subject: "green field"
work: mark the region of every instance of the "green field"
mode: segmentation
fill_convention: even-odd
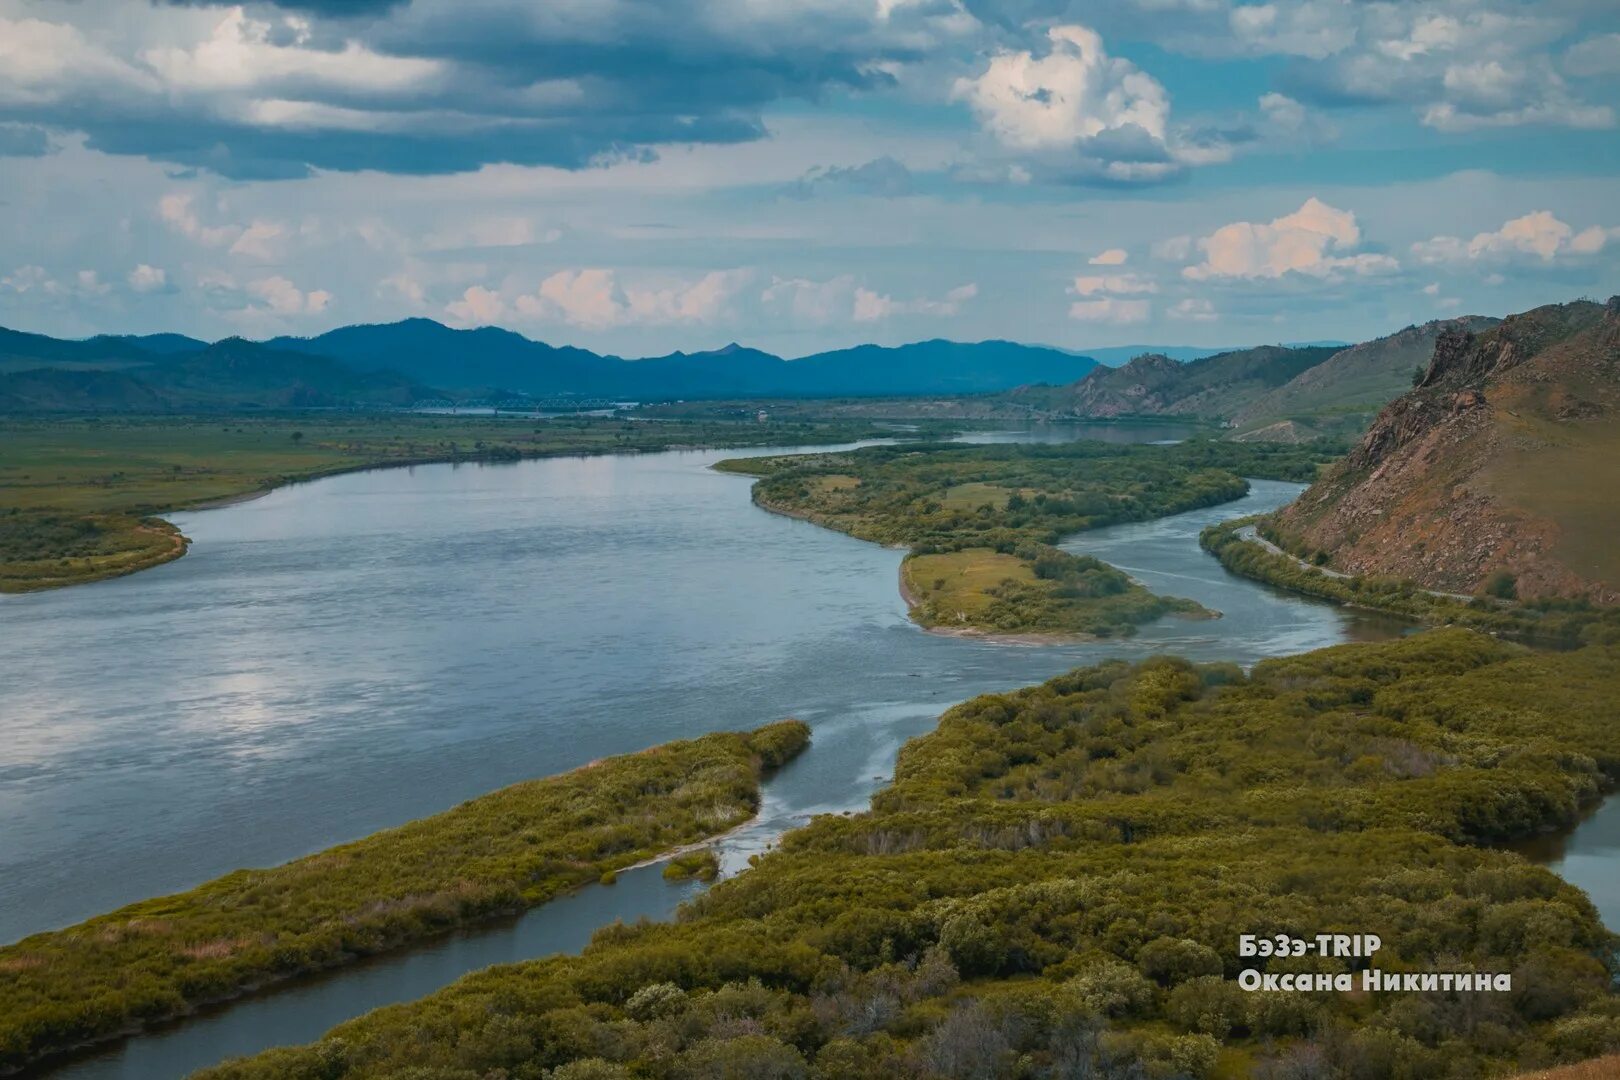
[[[583,954],[501,966],[469,976],[418,1002],[388,1007],[337,1027],[320,1041],[204,1070],[207,1080],[509,1077],[548,1080],[706,1077],[883,1080],[898,1077],[1368,1078],[1487,1078],[1620,1050],[1620,1003],[1609,990],[1616,941],[1582,891],[1493,843],[1569,823],[1620,775],[1620,649],[1538,654],[1463,630],[1437,630],[1393,642],[1344,646],[1241,668],[1164,658],[1080,669],[1035,687],[968,700],[900,752],[893,783],[859,816],[824,816],[793,832],[748,872],[715,885],[675,922],[603,929]],[[1384,944],[1373,958],[1244,959],[1240,934],[1377,933]],[[1361,992],[1359,970],[1371,965],[1385,972],[1506,972],[1512,991],[1447,993]],[[1249,966],[1275,974],[1346,974],[1352,990],[1241,991],[1234,980]]]
[[[685,447],[781,445],[844,441],[874,435],[869,426],[854,424],[687,422],[633,422],[604,418],[527,418],[336,412],[249,416],[8,418],[0,426],[0,593],[80,583],[144,569],[185,553],[184,543],[158,515],[260,492],[288,483],[360,468],[441,461],[498,461],[542,456],[660,450]]]
[[[515,913],[680,845],[713,837],[751,818],[758,809],[761,774],[794,757],[808,745],[809,729],[787,720],[746,734],[716,734],[607,759],[560,776],[513,785],[430,817],[270,869],[237,871],[185,893],[143,901],[61,931],[37,934],[0,950],[0,1070],[188,1012],[203,1003],[233,997],[269,982],[332,967],[504,914]]]

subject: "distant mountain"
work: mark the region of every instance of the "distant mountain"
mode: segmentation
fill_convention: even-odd
[[[1586,301],[1534,309],[1476,334],[1461,320],[1441,328],[1420,384],[1385,407],[1355,449],[1279,517],[1281,530],[1313,550],[1328,552],[1329,565],[1343,571],[1408,577],[1429,588],[1472,593],[1487,585],[1525,597],[1578,596],[1605,603],[1620,602],[1620,455],[1620,296],[1604,305]]]
[[[84,340],[65,340],[0,327],[0,371],[21,371],[39,367],[112,369],[151,362],[154,354],[134,343],[135,338],[101,337]]]
[[[312,338],[278,337],[263,343],[272,349],[329,357],[361,370],[394,370],[421,382],[451,391],[483,391],[494,388],[544,395],[563,393],[601,394],[611,382],[611,374],[621,362],[580,348],[548,346],[511,331],[490,327],[460,331],[428,319],[415,318],[393,323],[345,326]]]
[[[15,411],[160,411],[191,408],[218,409],[404,405],[438,393],[399,375],[385,372],[358,372],[331,359],[272,349],[234,337],[192,352],[163,355],[145,354],[145,362],[121,368],[61,367],[34,368],[0,375],[0,409]],[[85,345],[117,339],[93,339]]]
[[[808,396],[858,395],[975,394],[999,391],[1026,384],[1067,382],[1083,376],[1099,367],[1094,359],[1043,346],[1024,345],[1002,340],[962,343],[937,339],[894,347],[867,345],[817,354],[789,362],[781,374],[790,375],[791,392]]]
[[[1394,334],[1343,349],[1240,409],[1231,420],[1240,431],[1258,433],[1282,422],[1290,422],[1297,431],[1360,433],[1383,406],[1412,387],[1413,372],[1426,368],[1440,332],[1458,327],[1476,334],[1492,327],[1500,320],[1477,316],[1467,316],[1408,327]]]
[[[627,360],[570,347],[556,347],[501,329],[456,330],[424,318],[389,324],[344,327],[313,338],[278,338],[265,343],[274,348],[324,355],[363,370],[388,367],[423,382],[456,390],[497,388],[537,395],[568,393],[633,400],[791,396],[863,396],[976,393],[1004,390],[1024,383],[1074,380],[1096,366],[1094,361],[1055,349],[1000,341],[963,343],[935,340],[894,347],[868,345],[816,354],[791,361],[734,343],[718,350]]]
[[[1161,354],[1145,354],[1118,368],[1100,367],[1070,386],[1025,386],[1004,396],[1007,401],[1053,418],[1101,419],[1128,416],[1163,416],[1226,420],[1255,399],[1334,355],[1337,348],[1320,346],[1305,347],[1265,346],[1222,353],[1184,363]]]

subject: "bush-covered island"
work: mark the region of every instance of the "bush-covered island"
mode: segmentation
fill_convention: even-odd
[[[761,774],[793,758],[809,744],[809,728],[798,721],[783,721],[746,734],[714,734],[607,759],[555,777],[513,785],[432,816],[270,869],[236,871],[185,893],[143,901],[61,931],[36,934],[0,950],[0,1071],[84,1043],[105,1039],[281,979],[331,967],[503,914],[514,913],[680,845],[713,837],[749,819],[757,812]]]
[[[605,928],[583,954],[486,969],[418,1002],[388,1007],[340,1026],[314,1045],[279,1049],[199,1073],[207,1080],[489,1080],[1035,1078],[1346,1080],[1473,1080],[1620,1049],[1620,1003],[1610,989],[1615,943],[1583,892],[1490,842],[1569,822],[1620,772],[1620,648],[1541,654],[1455,628],[1381,644],[1347,645],[1240,668],[1165,658],[1080,669],[1036,687],[966,701],[902,751],[893,782],[863,815],[817,817],[743,874],[714,886],[674,923]],[[1264,961],[1239,957],[1240,934],[1377,933],[1381,972],[1509,973],[1510,992],[1241,991],[1238,972],[1352,972],[1367,961],[1314,957]]]
[[[1002,635],[1129,636],[1137,626],[1168,614],[1213,615],[1193,601],[1155,595],[1109,564],[1055,547],[1064,535],[1112,524],[1150,519],[1237,499],[1249,490],[1244,476],[1309,481],[1340,446],[1323,443],[1295,446],[1194,440],[1171,447],[1083,442],[1054,445],[972,445],[933,443],[870,447],[848,452],[727,460],[716,467],[760,478],[752,494],[757,505],[873,541],[911,549],[901,569],[901,589],[916,621],[929,629]]]

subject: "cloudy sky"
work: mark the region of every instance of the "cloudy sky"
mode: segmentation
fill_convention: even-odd
[[[227,6],[200,0],[0,0],[0,324],[59,335],[176,330],[206,337],[317,333],[338,324],[426,316],[455,325],[501,324],[541,339],[636,355],[744,342],[792,355],[863,341],[1004,337],[1072,347],[1363,338],[1445,314],[1496,313],[1620,289],[1620,7],[1608,0],[302,0]]]

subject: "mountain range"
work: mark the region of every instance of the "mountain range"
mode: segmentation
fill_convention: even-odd
[[[575,397],[643,401],[679,398],[730,398],[981,394],[1030,383],[1069,382],[1096,368],[1095,360],[1052,348],[995,340],[972,343],[933,340],[893,347],[863,345],[790,360],[735,344],[716,350],[629,360],[568,346],[552,346],[497,327],[460,331],[424,318],[388,324],[347,326],[313,338],[282,337],[259,343],[233,338],[211,344],[179,335],[103,336],[74,342],[0,328],[0,408],[50,410],[319,405],[395,405],[422,398]]]
[[[1326,554],[1332,569],[1409,578],[1427,587],[1470,594],[1482,589],[1526,599],[1576,596],[1600,603],[1620,603],[1620,499],[1620,304],[1618,296],[1603,304],[1587,301],[1536,308],[1482,329],[1462,319],[1442,326],[1418,384],[1386,406],[1350,454],[1279,516],[1278,527],[1290,540]]]

